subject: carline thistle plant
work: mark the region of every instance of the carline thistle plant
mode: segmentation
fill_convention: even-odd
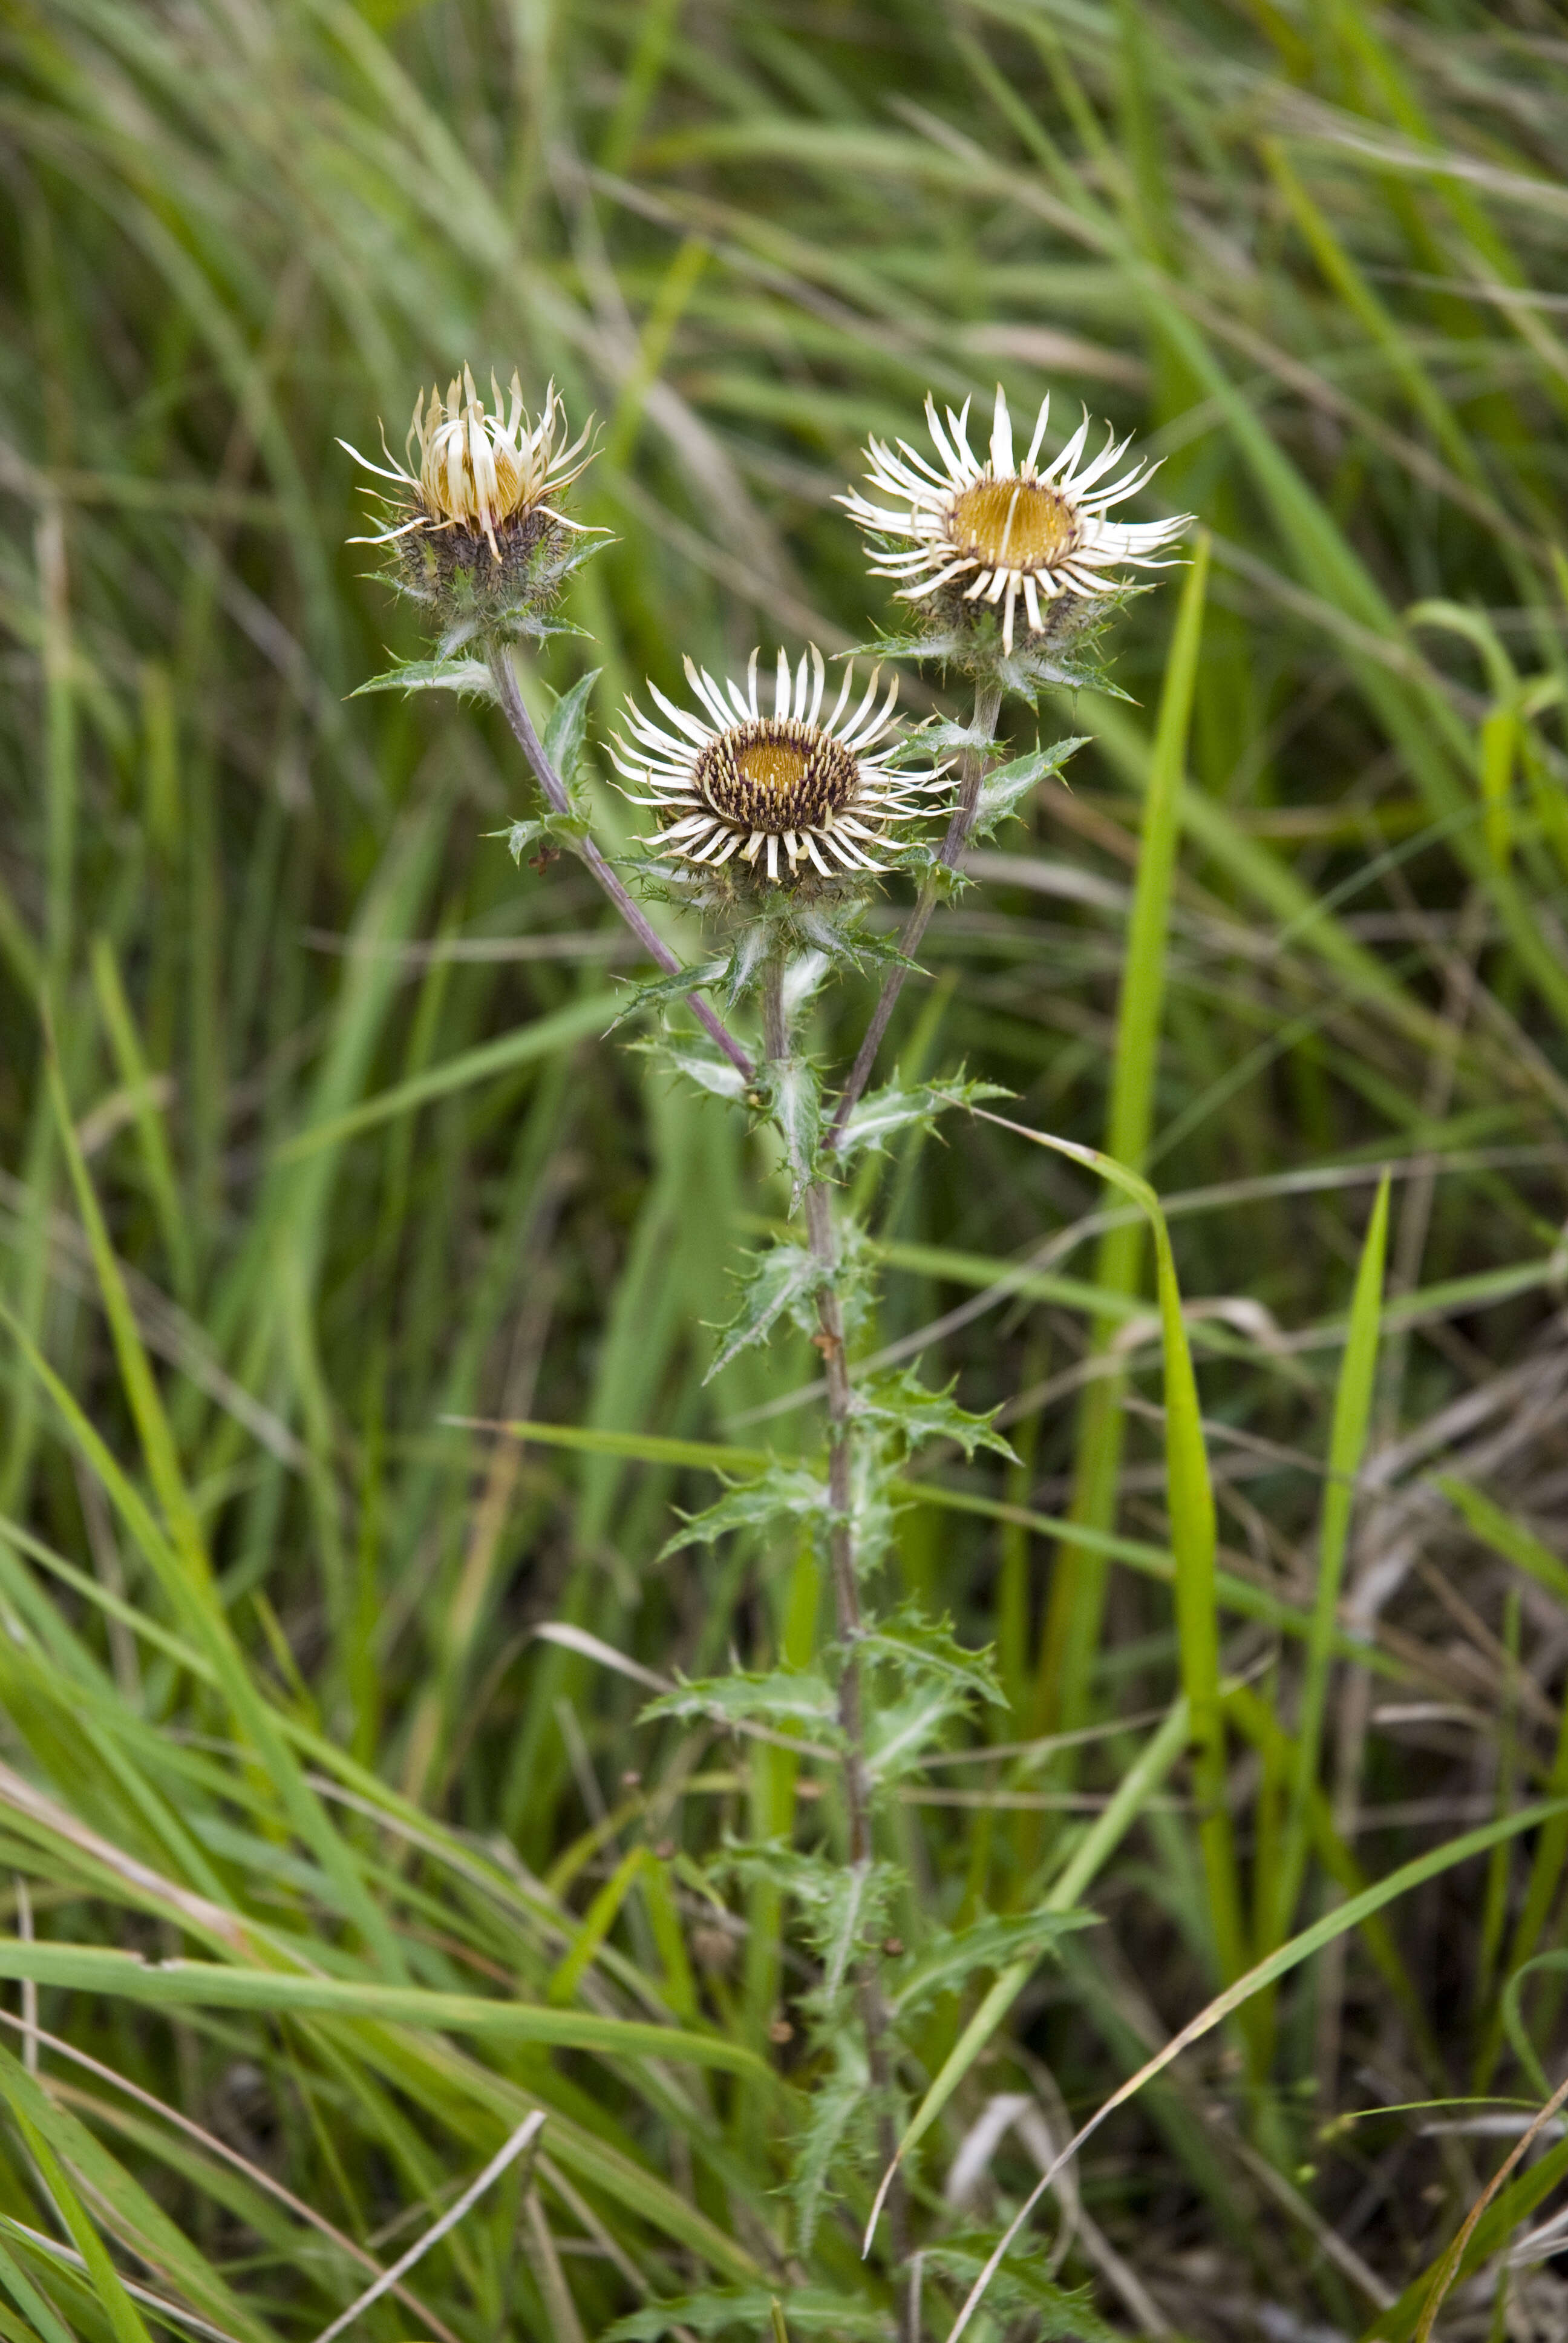
[[[541,739],[517,684],[514,644],[554,630],[548,614],[566,577],[599,542],[560,502],[592,458],[589,428],[572,441],[553,385],[530,423],[518,378],[486,408],[468,372],[415,407],[407,468],[356,459],[395,488],[377,543],[390,548],[395,583],[428,609],[437,652],[363,689],[445,687],[494,698],[533,770],[540,802],[508,832],[515,854],[541,840],[582,860],[663,970],[629,1004],[658,1027],[652,1045],[678,1074],[777,1127],[789,1161],[792,1226],[750,1258],[710,1373],[790,1324],[809,1334],[822,1360],[826,1421],[820,1451],[779,1460],[678,1524],[664,1553],[747,1537],[761,1568],[808,1538],[830,1587],[832,1625],[808,1662],[680,1682],[644,1712],[745,1735],[796,1735],[825,1774],[817,1835],[709,1849],[710,1890],[764,1882],[782,1893],[810,1979],[759,2048],[799,2041],[779,2084],[786,2119],[766,2128],[790,2216],[780,2263],[804,2278],[821,2263],[818,2237],[864,2222],[879,2170],[889,2331],[917,2343],[923,2316],[903,2272],[917,2250],[930,2292],[963,2288],[991,2240],[956,2237],[904,2188],[897,2152],[910,2095],[926,2084],[912,2030],[922,2011],[986,1972],[1041,1957],[1075,1917],[1022,1893],[1013,1912],[969,1917],[920,1909],[896,1857],[886,1810],[899,1785],[980,1705],[1003,1700],[990,1663],[889,1584],[900,1475],[928,1443],[1012,1455],[993,1423],[911,1372],[855,1372],[851,1352],[873,1306],[872,1247],[847,1205],[846,1172],[860,1154],[997,1093],[963,1077],[871,1088],[878,1050],[934,908],[961,884],[964,851],[1012,815],[1081,743],[1070,738],[1009,758],[995,743],[1005,698],[1037,707],[1041,686],[1100,674],[1083,649],[1183,528],[1184,516],[1131,524],[1107,516],[1150,480],[1151,464],[1116,475],[1126,440],[1084,463],[1089,420],[1042,466],[1050,402],[1041,405],[1021,464],[1000,387],[987,462],[969,446],[968,412],[925,410],[940,469],[904,441],[868,449],[876,505],[852,490],[839,499],[872,542],[871,575],[895,579],[916,628],[869,650],[958,668],[974,685],[970,718],[899,727],[896,685],[845,670],[833,700],[821,652],[778,653],[769,692],[753,652],[743,685],[684,659],[689,706],[648,685],[659,721],[630,699],[606,748],[627,796],[652,815],[633,892],[597,846],[578,779],[591,673],[562,697]],[[880,991],[854,1063],[829,1097],[795,1031],[799,1007],[827,970],[881,964]],[[672,901],[707,924],[715,950],[699,965],[681,962],[637,896]],[[915,888],[895,947],[865,924],[865,910],[890,874]],[[678,1031],[683,1001],[708,1043]]]

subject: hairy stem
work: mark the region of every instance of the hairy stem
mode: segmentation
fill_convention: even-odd
[[[509,656],[503,646],[492,647],[488,662],[500,706],[548,802],[557,813],[570,811],[567,789],[542,745],[519,690]],[[659,936],[591,838],[570,841],[576,852],[635,936],[661,968],[670,974],[678,973],[683,963]],[[712,1009],[695,992],[686,996],[692,1012],[729,1061],[749,1080],[754,1071],[751,1059]]]
[[[994,739],[1003,693],[1000,683],[985,682],[977,687],[971,729],[978,737],[974,745],[964,749],[960,760],[960,789],[938,859],[948,870],[958,868],[973,829],[990,744]],[[823,1144],[826,1151],[836,1150],[849,1115],[869,1080],[879,1048],[909,970],[901,966],[890,970]],[[905,960],[912,959],[938,901],[939,883],[933,873],[925,880],[900,940],[900,952]]]
[[[812,1252],[829,1276],[818,1297],[819,1332],[816,1341],[824,1361],[829,1423],[829,1561],[838,1640],[847,1649],[839,1688],[839,1722],[846,1745],[844,1780],[851,1865],[869,1865],[872,1859],[870,1785],[866,1763],[862,1679],[855,1647],[862,1631],[851,1517],[853,1418],[851,1390],[846,1358],[838,1252],[829,1187],[820,1181],[812,1182],[806,1195],[807,1225]],[[892,2109],[886,2011],[875,1959],[861,1963],[857,1978],[870,2085],[878,2107],[879,2153],[885,2170],[895,2163],[898,2141]],[[889,2232],[895,2268],[902,2268],[909,2253],[908,2203],[900,2172],[888,2197]],[[901,2343],[919,2343],[919,2330],[909,2325],[908,2311],[912,2297],[901,2289]]]
[[[764,1039],[764,1059],[769,1062],[781,1061],[789,1056],[788,1022],[783,996],[785,962],[782,957],[775,955],[768,962],[763,971],[760,992]]]
[[[817,1302],[819,1331],[815,1340],[824,1362],[829,1422],[829,1566],[834,1602],[836,1637],[846,1653],[839,1686],[839,1722],[845,1744],[843,1775],[851,1866],[868,1870],[872,1859],[870,1784],[865,1757],[862,1679],[855,1647],[862,1631],[850,1512],[853,1423],[851,1389],[846,1358],[839,1254],[828,1185],[817,1180],[806,1189],[805,1206],[809,1248],[825,1274]],[[874,1959],[858,1965],[857,1980],[870,2086],[879,2106],[879,2150],[885,2167],[895,2159],[898,2142],[891,2105],[886,2012]],[[783,995],[784,961],[781,956],[770,959],[762,975],[761,994],[765,1053],[770,1062],[789,1056],[789,1040]],[[907,2199],[900,2178],[889,2196],[890,2237],[895,2265],[900,2268],[908,2258]],[[912,2295],[905,2288],[900,2343],[919,2343],[919,2329],[910,2324]]]
[[[861,1628],[851,1521],[852,1413],[838,1275],[838,1254],[828,1186],[819,1180],[806,1192],[807,1221],[812,1252],[827,1274],[819,1300],[817,1344],[823,1356],[829,1431],[830,1564],[839,1637],[849,1652],[839,1684],[839,1722],[847,1745],[845,1776],[852,1864],[871,1860],[869,1785],[865,1763],[861,1677],[854,1646]],[[871,2087],[879,2104],[879,2152],[885,2167],[896,2171],[886,2199],[894,2266],[900,2270],[910,2258],[907,2187],[897,2162],[897,2137],[892,2111],[886,2013],[876,1967],[869,1960],[859,1970],[859,1993]],[[946,870],[957,870],[971,834],[1003,695],[999,682],[978,686],[972,721],[975,741],[961,753],[960,793],[938,858]],[[825,1152],[836,1150],[850,1114],[866,1087],[909,970],[900,966],[890,970],[823,1143]],[[912,960],[938,900],[939,883],[934,872],[924,882],[900,940],[901,957]],[[920,2343],[920,2293],[918,2286],[900,2289],[900,2343]]]

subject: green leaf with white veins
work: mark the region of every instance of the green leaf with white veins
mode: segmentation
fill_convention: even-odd
[[[795,1199],[812,1173],[821,1129],[820,1091],[816,1072],[807,1059],[793,1056],[769,1063],[758,1071],[756,1085],[783,1138],[794,1179]]]
[[[633,985],[608,1031],[612,1031],[628,1018],[649,1010],[662,1010],[718,980],[729,964],[724,957],[715,957]],[[743,1083],[737,1069],[730,1067],[736,1084],[725,1095],[739,1095]]]
[[[729,1099],[739,1099],[744,1095],[748,1087],[746,1078],[729,1059],[696,1050],[681,1050],[661,1045],[654,1045],[658,1054],[677,1071],[712,1094]]]
[[[764,1339],[782,1313],[796,1311],[818,1292],[829,1273],[809,1249],[786,1240],[752,1257],[753,1266],[744,1281],[738,1312],[724,1330],[719,1350],[704,1381],[709,1381],[745,1348]]]
[[[727,1493],[713,1505],[684,1520],[682,1527],[667,1543],[658,1557],[660,1561],[695,1544],[712,1544],[720,1536],[738,1530],[761,1528],[777,1522],[825,1522],[830,1511],[827,1483],[805,1467],[779,1464],[771,1467],[755,1480],[728,1489]]]
[[[849,1865],[797,1850],[780,1840],[733,1843],[709,1866],[713,1873],[749,1885],[764,1884],[777,1887],[797,1908],[805,1939],[824,1966],[820,1992],[835,1997],[852,1969],[857,1946],[879,1939],[886,1930],[891,1900],[903,1876],[894,1866],[879,1861]]]
[[[990,773],[980,785],[971,842],[977,842],[991,835],[1002,821],[1016,814],[1031,790],[1044,779],[1055,774],[1070,755],[1086,743],[1087,736],[1066,739],[1045,749],[1036,749]]]
[[[906,1090],[894,1083],[869,1093],[857,1104],[844,1125],[836,1153],[841,1162],[861,1147],[882,1149],[890,1139],[914,1126],[932,1132],[939,1115],[951,1109],[965,1109],[984,1100],[1008,1095],[1001,1087],[980,1081],[966,1081],[961,1075]]]
[[[1121,2343],[1118,2331],[1097,2314],[1089,2288],[1070,2290],[1058,2285],[1050,2274],[1043,2247],[1018,2242],[991,2280],[991,2299],[1000,2320],[1012,2317],[1029,2320],[1034,2343]],[[979,2277],[1001,2233],[995,2230],[965,2235],[925,2249],[925,2265],[948,2278],[956,2291],[966,2291]]]
[[[923,726],[909,737],[899,758],[890,761],[902,763],[916,761],[916,752],[951,753],[972,749],[985,754],[994,746],[994,734],[978,727],[947,719]]]
[[[867,1739],[867,1772],[871,1782],[880,1787],[895,1782],[919,1768],[939,1742],[947,1724],[970,1715],[973,1695],[964,1684],[927,1675],[900,1699],[879,1706],[869,1722]]]
[[[464,696],[483,699],[494,697],[494,682],[487,663],[477,659],[435,659],[407,661],[361,684],[348,697],[352,698],[394,690],[411,692],[437,689],[450,690]]]
[[[849,1513],[853,1542],[857,1577],[867,1581],[885,1559],[893,1541],[898,1515],[905,1508],[891,1486],[893,1479],[880,1442],[864,1437],[852,1443]]]
[[[837,1695],[823,1677],[809,1671],[781,1670],[765,1674],[737,1671],[719,1677],[678,1681],[675,1690],[653,1699],[641,1713],[642,1722],[663,1717],[749,1721],[779,1725],[792,1724],[807,1725],[815,1736],[839,1738]]]
[[[802,2254],[809,2248],[831,2170],[848,2139],[864,2155],[869,2145],[869,2075],[863,2038],[858,2028],[840,2027],[833,2037],[833,2071],[816,2084],[811,2093],[808,2120],[794,2144],[794,2167],[789,2188],[795,2213],[797,2249]]]
[[[588,672],[558,700],[546,727],[542,746],[569,792],[575,780],[586,735],[588,703],[601,669]]]

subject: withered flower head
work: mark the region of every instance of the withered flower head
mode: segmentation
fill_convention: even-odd
[[[858,880],[889,867],[874,859],[897,822],[931,811],[933,799],[951,792],[944,765],[916,771],[889,769],[900,747],[895,739],[874,749],[893,721],[896,679],[879,706],[879,672],[850,716],[853,669],[849,669],[830,715],[820,718],[826,667],[814,645],[794,670],[780,649],[770,712],[759,707],[758,652],[751,653],[745,693],[732,679],[722,687],[687,658],[684,671],[705,715],[681,710],[650,683],[651,697],[677,729],[665,729],[628,701],[628,724],[637,746],[617,735],[611,755],[618,771],[647,793],[627,795],[658,810],[660,828],[646,843],[691,878],[731,865],[731,876],[763,887],[796,887],[809,892]]]
[[[552,381],[537,420],[529,422],[517,371],[510,379],[510,408],[493,373],[487,409],[467,367],[443,397],[437,387],[418,396],[406,442],[408,468],[397,463],[382,440],[387,465],[374,464],[346,441],[338,442],[365,469],[394,485],[383,529],[352,542],[397,547],[402,584],[417,598],[442,606],[443,617],[467,612],[478,623],[522,619],[553,592],[577,557],[569,540],[597,534],[560,511],[558,499],[592,461],[591,424],[568,447],[566,413]]]

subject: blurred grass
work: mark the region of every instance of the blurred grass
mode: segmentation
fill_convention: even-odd
[[[279,1980],[247,2006],[157,2008],[45,1980],[2,2073],[0,2327],[95,2338],[189,2317],[244,2338],[315,2334],[450,2200],[535,2104],[551,2108],[540,2153],[515,2167],[363,2326],[407,2335],[598,2334],[646,2298],[711,2287],[882,2318],[887,2280],[856,2258],[866,2204],[791,2258],[779,2144],[799,2117],[795,2055],[768,2038],[807,1979],[760,1892],[716,1914],[692,1865],[726,1831],[784,1829],[812,1785],[790,1754],[633,1724],[646,1687],[532,1634],[562,1620],[662,1677],[809,1649],[819,1591],[809,1561],[742,1548],[653,1567],[675,1504],[706,1485],[693,1448],[789,1448],[814,1353],[701,1387],[739,1249],[788,1201],[767,1145],[601,1039],[623,940],[561,866],[515,872],[490,837],[522,805],[522,777],[489,719],[347,695],[413,649],[407,620],[347,541],[361,526],[339,436],[397,440],[416,388],[466,358],[607,421],[580,516],[618,542],[582,576],[539,699],[602,663],[597,710],[697,657],[864,641],[887,611],[833,498],[869,431],[910,436],[923,394],[1081,401],[1166,458],[1148,507],[1201,515],[1212,542],[1189,728],[1171,587],[1137,604],[1115,677],[1131,703],[1085,694],[1041,717],[1095,740],[930,938],[890,1047],[930,1071],[971,1071],[1018,1094],[1010,1114],[1088,1146],[1124,1147],[1164,1202],[1189,1316],[1219,1507],[1216,1609],[1230,1741],[1185,1775],[1163,1752],[1181,1659],[1165,1513],[1159,1328],[1137,1222],[1066,1161],[984,1124],[917,1139],[880,1175],[888,1290],[869,1353],[938,1323],[933,1367],[1001,1406],[1028,1467],[964,1492],[924,1489],[901,1532],[908,1584],[970,1640],[1001,1628],[1012,1714],[980,1765],[936,1769],[900,1810],[921,1915],[1020,1908],[1070,1877],[1106,1923],[1015,2002],[920,2143],[916,2202],[933,2219],[959,2145],[990,2103],[1029,2093],[1059,2135],[1164,2043],[1235,1969],[1409,1863],[1564,1785],[1564,45],[1547,0],[6,0],[0,149],[0,1848],[14,1933],[57,1948],[182,1952]],[[1271,2026],[1189,2055],[1088,2151],[1064,2274],[1132,2331],[1411,2334],[1422,2286],[1495,2157],[1484,2138],[1365,2112],[1533,2083],[1505,2040],[1501,1995],[1563,1937],[1562,1822],[1445,1869],[1283,1980]],[[1534,2165],[1489,2212],[1446,2319],[1560,2314],[1550,2239],[1497,2278],[1563,2157]],[[1370,1354],[1370,1288],[1355,1285],[1390,1166],[1386,1293],[1364,1427],[1342,1392]],[[1010,2133],[976,2185],[988,2236],[1035,2175]],[[537,1419],[606,1435],[572,1450],[494,1440],[464,1419]],[[981,2001],[934,2007],[911,2110]],[[1562,1999],[1548,1973],[1524,2006],[1549,2076],[1561,2070]],[[461,2031],[448,1998],[527,2009],[536,2039]],[[1228,1946],[1217,1780],[1251,1939]],[[852,1048],[866,1001],[829,999],[818,1029],[829,1058]],[[735,2087],[701,2062],[766,2059],[779,2079]],[[1010,1749],[1062,1721],[1093,1737],[1057,1752]],[[1089,1839],[1125,1777],[1141,1812]]]

